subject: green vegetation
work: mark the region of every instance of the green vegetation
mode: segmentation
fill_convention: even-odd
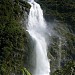
[[[39,0],[39,2],[41,5],[43,9],[44,11],[45,9],[44,13],[46,18],[47,15],[47,17],[50,16],[54,17],[55,18],[68,24],[68,28],[69,28],[71,32],[75,33],[75,0]]]
[[[70,32],[69,30],[64,23],[59,23],[61,22],[57,23],[57,27],[55,27],[56,32],[57,31],[56,35],[58,33],[59,36],[54,36],[50,37],[53,39],[51,40],[52,42],[49,47],[48,57],[51,59],[50,66],[51,64],[51,75],[65,75],[69,74],[67,75],[71,75],[71,72],[70,72],[68,68],[67,69],[67,70],[70,74],[66,73],[66,74],[62,74],[65,72],[65,67],[66,67],[69,66],[73,65],[72,64],[71,62],[73,61],[73,63],[75,63],[75,35],[71,33]],[[71,63],[71,64],[72,65],[69,64],[67,63]],[[63,68],[63,72],[61,72],[62,70]],[[74,65],[72,66],[75,67]],[[65,66],[64,68],[64,64]],[[74,72],[75,70],[74,68]]]
[[[57,70],[51,75],[75,75],[75,62],[71,61],[73,62],[67,62],[69,63],[65,64],[63,68],[60,69],[62,70]]]
[[[27,68],[24,68],[22,69],[23,75],[32,75],[25,69]]]
[[[25,57],[26,59],[25,54],[26,53],[28,46],[27,46],[28,44],[28,39],[27,41],[28,35],[27,37],[27,32],[24,31],[22,27],[22,24],[20,22],[23,16],[23,12],[24,8],[28,10],[30,7],[30,5],[25,2],[21,0],[0,0],[0,75],[9,75],[13,73],[15,73],[17,75],[17,74],[19,75],[21,71],[22,67],[24,67]],[[26,74],[24,75],[28,75],[30,74]]]
[[[31,63],[29,65],[28,64],[29,62],[29,56],[31,52],[30,49],[29,35],[28,34],[22,27],[21,21],[24,15],[23,16],[24,11],[28,12],[31,6],[26,2],[22,0],[0,0],[0,75],[8,75],[12,74],[19,75],[32,75],[27,71],[26,67],[27,69]],[[57,25],[54,30],[55,30],[61,38],[62,35],[61,45],[61,49],[59,49],[59,45],[60,41],[58,36],[53,36],[49,38],[53,38],[52,39],[53,44],[52,42],[50,46],[49,45],[49,50],[48,55],[51,60],[51,69],[52,75],[74,75],[75,73],[75,41],[75,9],[75,1],[73,0],[39,0],[39,2],[42,7],[44,11],[44,16],[47,17],[53,17],[55,19],[59,20],[59,23],[56,23]],[[60,58],[60,62],[59,60]],[[28,66],[27,68],[27,64]],[[60,23],[61,22],[63,23]]]
[[[46,19],[46,20],[50,21],[51,19],[55,20],[54,19],[58,21],[55,22],[57,26],[53,29],[57,32],[55,33],[59,35],[55,36],[50,37],[52,38],[52,42],[50,46],[49,47],[48,57],[51,59],[51,72],[53,73],[55,70],[55,74],[52,75],[73,75],[75,74],[75,73],[73,74],[71,74],[70,70],[67,67],[68,65],[71,67],[72,66],[68,64],[67,63],[70,63],[70,61],[74,61],[74,63],[75,63],[74,59],[75,61],[75,0],[40,0],[38,1],[44,11],[44,16]],[[61,49],[59,49],[59,44],[60,42],[59,37],[61,37]],[[66,68],[65,68],[64,67],[65,63],[66,65],[66,67]],[[72,65],[74,64],[72,63],[71,63]],[[67,68],[66,72],[65,70]],[[63,70],[63,72],[60,71]],[[67,72],[66,73],[66,74],[63,73]]]

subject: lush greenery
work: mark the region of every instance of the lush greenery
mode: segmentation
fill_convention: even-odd
[[[23,68],[22,71],[23,73],[21,74],[26,75],[32,75],[25,69],[27,68]]]
[[[21,0],[0,0],[0,75],[8,75],[13,74],[15,73],[16,75],[19,74],[17,75],[21,74],[22,70],[21,72],[21,69],[24,68],[25,56],[26,51],[28,47],[27,45],[28,43],[27,37],[28,38],[26,34],[28,33],[24,31],[22,27],[21,20],[23,16],[23,10],[26,9],[28,10],[30,7],[30,5],[25,2]],[[24,74],[27,75],[31,75],[29,74]]]
[[[28,65],[29,61],[29,56],[31,52],[30,49],[30,44],[29,39],[30,39],[28,34],[22,27],[24,26],[21,23],[22,20],[24,15],[24,11],[28,12],[31,6],[26,2],[22,0],[0,0],[0,75],[8,75],[12,74],[19,75],[23,74],[24,75],[30,75],[30,74],[25,67],[29,68],[29,67],[31,63]],[[39,2],[42,7],[44,11],[44,15],[46,19],[46,20],[50,21],[50,18],[56,19],[60,21],[56,22],[56,27],[53,29],[55,30],[57,35],[54,35],[51,37],[50,38],[52,42],[49,47],[48,57],[51,59],[51,69],[52,75],[74,75],[75,73],[75,40],[75,7],[75,1],[73,0],[39,0]],[[61,47],[59,46],[61,43]]]
[[[48,19],[49,15],[51,18],[51,16],[57,19],[65,22],[68,23],[68,27],[70,30],[70,31],[75,33],[75,0],[39,0],[39,2],[44,10],[45,17],[46,15]]]
[[[64,65],[64,67],[59,70],[57,70],[52,74],[55,75],[75,75],[75,62],[71,61],[72,62],[68,62],[68,63]]]
[[[45,15],[46,20],[50,22],[50,20],[53,22],[55,22],[56,25],[54,29],[57,33],[56,34],[58,35],[54,35],[51,37],[49,38],[52,38],[52,42],[50,46],[49,45],[49,50],[48,55],[51,60],[51,72],[54,71],[56,72],[52,75],[74,75],[75,74],[73,71],[73,74],[71,74],[71,70],[70,72],[71,68],[70,70],[67,66],[71,67],[73,64],[73,68],[74,67],[73,63],[69,64],[66,64],[71,62],[69,61],[71,61],[75,62],[74,59],[75,61],[75,0],[39,0],[38,2],[41,6],[44,12],[44,17]],[[61,49],[59,46],[60,42],[61,41]],[[52,20],[56,20],[56,21],[52,21]],[[65,63],[66,65],[64,68]],[[61,37],[61,40],[60,39]],[[75,68],[74,69],[75,71]],[[66,71],[66,74],[65,73]]]
[[[75,47],[74,49],[75,43],[75,35],[71,33],[70,32],[68,28],[66,27],[64,23],[59,23],[61,22],[57,23],[56,22],[57,26],[55,27],[55,31],[57,31],[57,33],[55,34],[58,34],[51,37],[52,41],[51,39],[52,42],[49,47],[49,50],[48,55],[51,60],[50,65],[51,63],[51,73],[52,73],[57,70],[62,69],[60,68],[64,67],[65,63],[67,67],[67,63],[71,62],[72,61],[75,63],[74,59],[75,61]],[[70,66],[69,63],[68,65]],[[64,73],[64,70],[63,71]]]

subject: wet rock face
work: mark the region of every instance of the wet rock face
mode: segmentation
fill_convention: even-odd
[[[25,12],[29,13],[31,6],[28,2],[19,0],[19,2],[21,6],[21,11],[22,9],[24,13]]]
[[[67,62],[74,61],[75,60],[74,56],[75,54],[74,50],[75,52],[75,47],[74,49],[75,45],[74,47],[75,39],[75,35],[72,34],[67,27],[68,26],[64,23],[60,22],[54,22],[56,23],[56,27],[53,29],[58,33],[56,33],[58,36],[55,35],[51,37],[53,39],[51,40],[52,42],[48,49],[49,49],[48,52],[48,56],[51,60],[51,73],[52,73],[58,69],[62,69],[60,68],[63,67]],[[61,37],[61,41],[60,39]]]

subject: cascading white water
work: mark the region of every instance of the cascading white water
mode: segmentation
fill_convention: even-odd
[[[36,68],[35,69],[33,73],[33,75],[49,75],[50,71],[50,67],[48,58],[47,57],[47,45],[46,36],[47,38],[46,31],[46,25],[45,21],[43,17],[43,12],[39,4],[37,3],[33,0],[29,1],[29,2],[31,5],[31,7],[28,18],[28,23],[27,30],[29,33],[32,39],[33,41],[34,39],[35,45],[35,49],[34,47],[36,54],[35,58],[36,56],[36,65],[34,64]]]

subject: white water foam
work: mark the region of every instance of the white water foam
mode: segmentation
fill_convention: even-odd
[[[32,39],[33,41],[34,39],[35,44],[35,48],[34,48],[36,52],[36,63],[35,67],[36,67],[32,75],[49,75],[50,71],[50,66],[49,61],[47,57],[47,45],[46,36],[47,38],[46,33],[46,23],[43,17],[43,12],[39,4],[37,3],[33,0],[29,1],[29,2],[31,5],[31,7],[28,18],[28,23],[27,30],[29,33]]]

